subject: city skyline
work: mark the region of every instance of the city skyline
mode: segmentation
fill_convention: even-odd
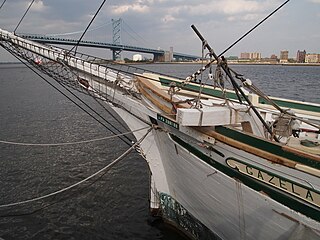
[[[189,0],[184,1],[178,0],[108,0],[93,23],[91,29],[109,22],[113,19],[122,18],[129,25],[128,30],[131,36],[124,32],[124,40],[131,42],[125,44],[155,48],[161,48],[167,50],[171,47],[177,52],[199,55],[201,51],[201,42],[190,27],[191,23],[195,25],[218,54],[223,51],[266,16],[284,2],[279,0],[216,0],[208,1],[200,0],[196,2]],[[320,34],[315,27],[320,19],[320,0],[300,0],[290,2],[253,32],[225,54],[229,56],[237,56],[242,52],[254,52],[258,50],[264,56],[278,55],[281,50],[287,49],[291,57],[295,57],[297,50],[306,49],[307,53],[320,52]],[[101,0],[63,0],[50,1],[36,0],[16,32],[38,33],[43,34],[64,33],[84,30],[101,3]],[[0,11],[0,28],[10,31],[13,31],[30,2],[23,0],[13,0],[6,2]],[[109,29],[104,29],[93,34],[96,41],[112,42],[112,30],[110,24]],[[9,56],[1,48],[0,53],[0,60],[3,60]]]
[[[286,51],[288,51],[288,58],[295,59],[297,58],[297,54],[300,52],[305,52],[306,55],[311,54],[320,54],[320,51],[319,53],[313,52],[309,52],[304,49],[299,49],[294,53],[292,53],[296,55],[293,55],[291,54],[292,57],[290,57],[290,51],[284,49],[282,50],[278,53],[275,52],[269,56],[266,56],[262,55],[262,53],[258,51],[249,52],[241,52],[238,56],[240,59],[243,54],[248,54],[252,56],[248,57],[242,57],[245,58],[259,58],[258,56],[260,56],[260,58],[266,58],[270,58],[275,55],[276,56],[279,58],[280,58],[281,52]]]

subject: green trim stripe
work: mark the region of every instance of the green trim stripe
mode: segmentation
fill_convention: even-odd
[[[283,100],[276,99],[272,99],[273,101],[274,102],[281,107],[283,107],[293,109],[297,109],[307,111],[320,113],[320,106],[309,105],[304,103],[300,103],[287,101]],[[259,98],[259,103],[261,104],[265,104],[270,105],[266,100],[260,97]]]
[[[216,169],[222,172],[227,175],[231,178],[235,178],[240,180],[244,184],[249,187],[259,192],[262,191],[268,195],[271,198],[280,203],[317,221],[320,221],[320,213],[319,208],[305,203],[297,198],[274,187],[268,185],[262,182],[257,181],[249,176],[242,174],[238,171],[232,168],[226,166],[220,163],[209,157],[191,145],[187,143],[178,137],[172,134],[170,135],[174,142],[175,142],[196,156],[200,159]]]
[[[240,142],[262,150],[287,159],[298,162],[305,165],[318,169],[320,169],[320,161],[316,161],[306,157],[300,156],[291,152],[288,152],[282,149],[281,145],[258,138],[240,132],[232,129],[220,126],[216,126],[218,127],[215,127],[215,131],[223,135]]]
[[[277,99],[270,97],[275,103],[281,107],[283,107],[293,109],[297,109],[307,111],[320,113],[320,106],[310,105],[307,103],[301,103],[283,100]],[[176,82],[177,86],[182,88],[183,89],[188,90],[194,92],[199,92],[200,88],[200,85],[191,84],[187,84],[184,86],[182,86],[180,81],[170,80],[162,77],[158,77],[162,85],[168,87],[171,82]],[[223,98],[222,90],[205,87],[202,89],[202,93],[206,94],[210,96],[221,98]],[[234,100],[238,100],[237,95],[233,92],[226,92],[226,97]],[[258,99],[259,104],[264,104],[272,106],[266,101],[266,100],[260,97],[259,96],[259,101]],[[244,101],[243,97],[240,98]]]
[[[176,86],[183,88],[181,89],[188,90],[194,92],[199,92],[200,90],[200,85],[191,84],[187,84],[183,86],[182,86],[181,82],[172,80],[164,79],[166,78],[159,77],[161,84],[168,87],[171,82],[174,82],[178,85]],[[204,94],[206,94],[210,96],[221,98],[223,98],[223,94],[221,90],[208,88],[205,87],[200,91]],[[231,99],[238,100],[237,95],[233,92],[226,92],[226,97]],[[242,100],[244,100],[243,97]]]

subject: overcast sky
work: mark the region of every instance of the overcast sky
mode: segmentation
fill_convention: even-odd
[[[122,33],[122,43],[130,45],[155,48],[161,48],[167,50],[172,46],[175,52],[201,55],[201,43],[190,27],[193,23],[208,41],[212,48],[219,54],[252,27],[284,2],[280,0],[137,0],[108,0],[91,26],[92,31],[88,32],[87,40],[112,42],[112,28],[111,19],[123,18]],[[239,56],[241,52],[261,52],[263,57],[269,57],[272,53],[279,56],[280,50],[288,50],[291,57],[295,57],[297,50],[305,50],[309,53],[320,53],[320,33],[319,29],[320,17],[320,0],[291,0],[288,4],[247,37],[228,52],[226,56]],[[32,7],[17,31],[25,33],[52,34],[74,32],[84,30],[103,0],[36,0]],[[31,1],[27,0],[7,0],[0,11],[0,28],[10,31],[13,31]],[[8,56],[0,49],[0,60],[4,61]],[[75,34],[66,37],[75,38],[80,36]]]

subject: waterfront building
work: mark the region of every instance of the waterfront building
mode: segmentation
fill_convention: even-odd
[[[173,60],[173,47],[170,47],[170,51],[165,51],[164,57],[164,61],[167,62],[172,62]]]
[[[296,59],[297,61],[297,63],[304,63],[305,61],[306,55],[306,51],[305,50],[303,51],[298,50]]]
[[[240,59],[250,59],[250,53],[245,52],[243,53],[240,54]]]
[[[287,63],[288,62],[288,58],[289,52],[286,50],[284,50],[280,52],[280,63]]]
[[[305,62],[308,63],[320,63],[320,54],[314,53],[310,54],[306,54],[305,58]]]
[[[272,54],[270,58],[270,59],[277,60],[278,60],[278,59],[277,55],[273,54]]]
[[[261,53],[255,52],[251,53],[250,54],[250,59],[256,60],[260,60],[261,58]]]
[[[134,54],[133,57],[133,61],[142,61],[142,55],[140,54]]]
[[[245,59],[256,60],[260,60],[261,58],[261,53],[255,52],[245,52],[240,54],[240,59]]]

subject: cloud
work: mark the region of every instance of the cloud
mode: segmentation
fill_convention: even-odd
[[[42,12],[47,10],[48,8],[49,7],[45,6],[42,0],[37,0],[39,1],[35,1],[33,4],[31,9],[29,10],[36,12]]]
[[[149,11],[149,7],[147,4],[151,1],[143,1],[139,0],[134,3],[128,4],[118,5],[112,6],[112,13],[117,15],[121,15],[127,12],[131,11],[133,12],[144,13]]]
[[[93,40],[101,39],[108,42],[112,42],[112,26],[111,19],[122,18],[128,26],[123,27],[128,32],[123,32],[123,43],[131,45],[161,48],[166,49],[172,45],[176,51],[191,53],[198,50],[199,41],[190,28],[191,23],[196,25],[204,36],[218,48],[223,48],[236,39],[283,3],[284,0],[148,0],[108,0],[93,23],[90,29],[105,24],[103,28],[87,33],[88,39]],[[288,39],[297,39],[297,30],[307,36],[313,36],[309,33],[314,32],[314,23],[319,20],[320,0],[299,0],[288,3],[285,8],[278,12],[237,46],[233,49],[238,52],[237,47],[249,51],[256,43],[255,51],[260,47],[269,48],[274,52],[275,45],[281,45],[282,49],[289,43]],[[85,29],[100,5],[102,0],[56,0],[52,1],[44,0],[36,0],[19,28],[18,32],[38,33],[43,34],[76,32]],[[26,0],[12,0],[6,2],[0,12],[0,28],[9,30],[13,30],[30,3]],[[314,36],[306,41],[302,41],[298,46],[308,49],[307,43],[310,45],[309,49],[317,47],[312,43],[320,41],[318,37]],[[137,42],[134,38],[147,41],[148,45],[144,42]],[[296,17],[298,12],[301,17]],[[281,36],[285,36],[282,40]]]

